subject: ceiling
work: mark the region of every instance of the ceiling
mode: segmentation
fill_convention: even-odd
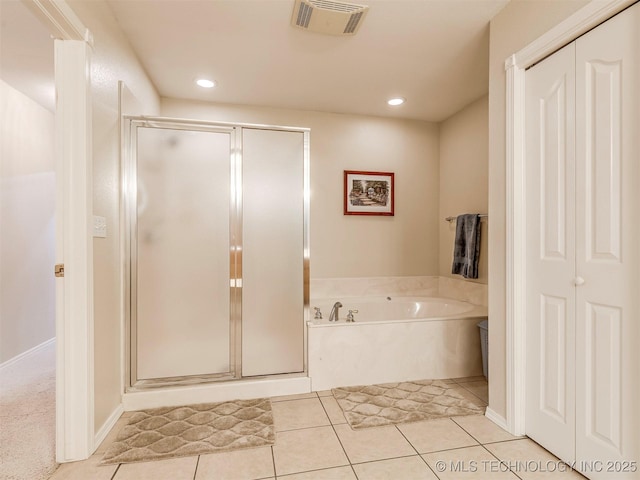
[[[357,34],[350,37],[339,37],[304,31],[289,25],[295,0],[106,0],[121,27],[161,96],[226,103],[408,118],[440,122],[488,92],[489,21],[510,0],[362,0],[370,9]],[[2,32],[0,57],[2,78],[48,108],[53,109],[53,43],[46,30],[18,0],[0,0]],[[202,77],[214,79],[218,85],[208,90],[196,86],[194,80]],[[408,102],[398,107],[389,107],[385,101],[392,96],[404,96]]]

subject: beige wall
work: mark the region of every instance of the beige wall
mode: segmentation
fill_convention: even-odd
[[[118,97],[118,81],[123,80],[139,102],[144,114],[158,114],[159,99],[154,88],[118,26],[108,5],[102,0],[88,2],[80,0],[67,1],[94,36],[95,44],[92,54],[92,66],[91,73],[93,121],[93,210],[95,215],[106,217],[107,238],[94,238],[94,326],[95,384],[95,426],[97,431],[121,402],[121,370],[124,354],[121,347],[121,268],[119,216],[120,189]]]
[[[527,45],[586,4],[588,0],[513,0],[491,21],[490,28],[489,134],[489,247],[490,253],[489,276],[489,376],[491,380],[489,386],[489,398],[490,408],[499,415],[506,417],[506,284],[506,232],[505,204],[506,198],[505,155],[505,143],[506,75],[504,65],[505,59]]]
[[[55,288],[53,272],[55,245],[54,209],[55,205],[54,142],[54,117],[52,113],[0,79],[0,283],[0,364],[54,337],[55,333]]]
[[[438,125],[424,122],[359,116],[210,104],[162,99],[162,115],[224,121],[293,125],[311,127],[311,177],[312,201],[311,218],[312,278],[398,275],[436,275],[442,271],[439,249],[444,210],[440,211],[440,154]],[[117,111],[117,80],[124,80],[142,106],[141,113],[158,114],[158,99],[153,87],[117,26],[110,10],[103,1],[89,2],[70,0],[70,4],[93,33],[96,45],[93,53],[94,213],[107,217],[108,238],[94,240],[96,429],[100,427],[120,401],[121,334],[120,307],[119,181]],[[505,297],[505,217],[504,139],[505,77],[503,63],[506,58],[583,5],[587,0],[514,0],[491,23],[489,118],[489,226],[486,244],[491,252],[488,280],[490,286],[491,406],[498,414],[505,415],[504,319]],[[342,215],[342,173],[344,169],[391,171],[396,172],[396,217],[357,217]],[[477,132],[481,100],[447,122],[442,127]],[[449,141],[445,154],[451,154],[459,146]]]
[[[203,103],[162,98],[162,116],[190,118],[218,121],[287,125],[311,128],[311,232],[311,278],[421,275],[438,275],[439,175],[438,124],[424,122],[373,117]],[[395,173],[395,217],[343,216],[343,172],[345,170],[391,171]]]
[[[439,275],[462,279],[460,275],[451,275],[452,257],[455,234],[455,222],[445,222],[444,218],[465,213],[487,213],[488,209],[488,96],[485,95],[440,124],[440,187],[438,227],[440,233],[439,266]],[[479,278],[473,281],[486,284],[488,277],[488,220],[483,219],[481,225],[481,247],[479,263]]]

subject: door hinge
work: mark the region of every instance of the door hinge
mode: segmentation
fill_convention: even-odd
[[[55,267],[55,277],[64,277],[64,264],[56,264]]]

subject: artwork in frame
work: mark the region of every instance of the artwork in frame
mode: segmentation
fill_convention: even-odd
[[[394,216],[394,195],[395,191],[394,182],[394,173],[386,172],[350,171],[345,169],[344,174],[344,215],[369,215]]]

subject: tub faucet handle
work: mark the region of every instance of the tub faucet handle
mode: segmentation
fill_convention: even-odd
[[[314,319],[323,319],[321,311],[319,307],[314,307],[315,312],[314,315]]]
[[[349,312],[346,317],[346,321],[349,322],[355,322],[354,315],[354,313],[358,313],[358,310],[349,310]]]

